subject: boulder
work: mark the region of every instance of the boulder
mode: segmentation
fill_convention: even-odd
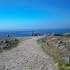
[[[61,49],[64,49],[65,47],[65,45],[60,46],[57,48]]]
[[[58,48],[59,47],[62,45],[58,44],[54,44],[54,46]]]
[[[62,43],[64,42],[61,40],[57,42],[59,43],[57,44]]]
[[[65,47],[65,45],[58,44],[54,44],[55,47],[60,49],[64,49]]]

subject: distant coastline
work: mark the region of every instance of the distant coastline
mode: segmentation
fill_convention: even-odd
[[[53,34],[54,33],[59,34],[70,33],[70,29],[28,29],[30,30],[27,29],[25,30],[15,30],[11,31],[13,30],[9,31],[0,31],[0,37],[7,37],[7,35],[10,35],[10,37],[23,37],[32,36],[32,34],[33,32],[38,33],[41,35],[48,34]]]

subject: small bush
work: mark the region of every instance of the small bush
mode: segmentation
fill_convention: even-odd
[[[70,70],[70,64],[62,64],[58,63],[57,66],[58,70]]]

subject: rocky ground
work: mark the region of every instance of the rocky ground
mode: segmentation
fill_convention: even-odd
[[[18,39],[14,38],[0,38],[0,52],[2,49],[6,49],[14,47],[17,45],[18,45],[19,41]]]
[[[57,48],[62,49],[60,50],[65,49],[70,50],[70,36],[47,36],[41,40],[47,43],[47,45],[50,45]]]
[[[49,49],[48,50],[47,50],[49,54],[56,60],[56,62],[60,63],[59,62],[61,63],[62,59],[64,64],[64,61],[66,63],[70,63],[69,59],[70,61],[69,55],[70,57],[70,36],[66,36],[62,35],[63,36],[58,35],[60,36],[48,35],[50,36],[46,36],[38,41],[45,43],[45,45],[46,47],[44,48]],[[48,51],[49,50],[51,50],[49,51]],[[55,53],[56,53],[56,54],[55,55]]]
[[[38,44],[37,45],[37,40],[42,37],[28,37],[25,41],[25,38],[18,38],[21,40],[20,44],[16,47],[10,50],[6,51],[5,51],[2,53],[0,53],[0,70],[56,70],[55,65],[52,59],[52,58],[45,54]]]

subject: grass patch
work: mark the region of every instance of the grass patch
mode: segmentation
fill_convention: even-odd
[[[58,70],[70,70],[70,64],[62,64],[58,63],[57,66]]]
[[[57,48],[52,46],[52,44],[46,45],[48,44],[44,41],[41,41],[47,38],[42,38],[44,39],[39,39],[38,42],[38,44],[40,44],[42,49],[50,56],[53,57],[54,62],[59,64],[57,66],[58,70],[70,70],[70,64],[64,61],[62,58],[63,57],[67,56],[70,52],[66,50],[61,49],[63,50],[61,50]],[[51,42],[50,41],[50,43],[51,43]]]
[[[66,62],[62,59],[61,58],[62,52],[59,52],[59,50],[55,48],[50,46],[46,46],[46,43],[42,43],[42,41],[40,44],[42,49],[50,56],[53,57],[53,58],[56,64],[57,62],[61,63],[65,63]]]

